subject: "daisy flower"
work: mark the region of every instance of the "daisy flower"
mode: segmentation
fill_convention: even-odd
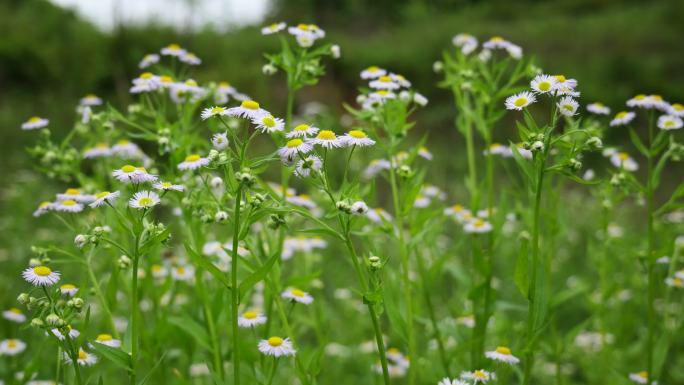
[[[576,115],[579,105],[579,104],[576,100],[569,96],[563,96],[557,104],[560,113],[563,115],[568,117]]]
[[[58,282],[60,278],[60,272],[52,271],[48,266],[38,265],[40,266],[30,267],[23,271],[22,275],[25,280],[35,286],[49,286],[54,284]]]
[[[218,133],[213,135],[211,139],[211,142],[214,149],[218,151],[222,151],[226,149],[227,148],[229,144],[229,140],[227,137],[227,133],[225,132],[223,133]]]
[[[308,38],[314,40],[325,37],[325,32],[316,25],[314,24],[299,24],[296,26],[292,26],[288,28],[288,32],[292,35],[296,37],[303,37]]]
[[[327,149],[339,147],[343,145],[343,144],[333,131],[329,130],[321,130],[315,138],[308,139],[307,142],[312,145],[319,145]]]
[[[626,105],[631,108],[638,107],[643,108],[647,108],[650,106],[651,102],[650,98],[647,95],[643,94],[639,94],[629,99],[626,103]]]
[[[390,222],[394,219],[393,218],[387,211],[381,208],[375,208],[367,211],[366,215],[369,219],[370,220],[375,223],[382,223],[385,221]]]
[[[149,54],[145,55],[138,65],[139,68],[143,69],[148,67],[159,62],[161,57],[157,54],[153,53],[154,54]]]
[[[536,102],[536,98],[534,94],[525,90],[524,92],[519,93],[511,96],[506,99],[505,104],[506,108],[510,110],[517,110],[519,111],[531,104]]]
[[[238,326],[248,328],[264,324],[266,323],[267,317],[262,314],[254,310],[250,310],[243,313],[238,319]]]
[[[180,56],[179,59],[182,62],[191,65],[200,65],[202,61],[199,57],[195,54],[191,52],[186,52],[186,53]]]
[[[312,146],[308,143],[299,138],[295,138],[288,141],[285,146],[281,147],[278,151],[278,155],[283,159],[287,160],[292,161],[294,156],[298,154],[306,154],[312,150]]]
[[[506,157],[510,156],[510,149],[506,146],[499,143],[492,143],[489,147],[489,148],[484,150],[483,153],[485,155],[500,155]]]
[[[222,116],[227,115],[227,109],[224,107],[218,106],[214,106],[216,107],[205,108],[201,113],[201,118],[204,120],[214,116]]]
[[[533,90],[538,93],[541,94],[549,93],[555,89],[557,84],[557,80],[555,76],[542,74],[537,76],[531,81],[530,85]]]
[[[101,105],[103,104],[103,100],[101,98],[94,94],[87,94],[82,98],[80,99],[79,104],[82,106],[96,106]]]
[[[255,125],[257,129],[264,133],[272,133],[278,131],[283,131],[285,124],[284,120],[280,118],[276,118],[269,114],[252,119],[252,123]]]
[[[267,111],[261,108],[258,102],[251,100],[244,100],[239,107],[230,108],[226,110],[226,114],[230,116],[245,118],[250,119],[255,119],[261,116],[270,114]]]
[[[141,152],[140,148],[134,143],[133,143],[128,140],[122,139],[117,142],[111,149],[112,154],[118,155],[125,158],[134,158],[140,156]]]
[[[478,40],[474,36],[465,33],[461,33],[454,36],[452,40],[452,44],[457,47],[461,48],[461,52],[465,55],[472,53],[478,46]]]
[[[594,114],[602,115],[606,115],[610,114],[610,108],[599,102],[595,102],[590,104],[586,106],[587,111],[588,111]]]
[[[173,43],[175,44],[170,44],[167,46],[161,49],[160,52],[162,55],[169,56],[179,57],[187,53],[187,51],[181,47],[180,46],[180,45]]]
[[[368,80],[369,79],[374,79],[378,78],[387,74],[387,71],[377,66],[370,66],[362,71],[360,74],[360,78]]]
[[[360,130],[351,130],[340,138],[340,142],[345,146],[349,147],[354,146],[365,147],[374,145],[375,141],[369,138],[364,131]]]
[[[499,36],[494,36],[484,43],[483,44],[483,48],[490,50],[495,49],[506,49],[511,43]]]
[[[322,167],[322,160],[317,156],[313,155],[309,155],[301,159],[297,163],[295,169],[295,175],[299,177],[305,178],[310,176],[312,171],[319,171]]]
[[[86,203],[94,201],[95,197],[92,195],[87,194],[83,194],[80,189],[76,188],[68,188],[65,192],[57,195],[57,200],[61,200],[60,201],[72,199],[80,203]]]
[[[308,293],[296,288],[288,288],[281,294],[282,298],[287,299],[291,301],[301,303],[307,305],[311,304],[315,299]]]
[[[503,362],[510,364],[517,364],[521,361],[517,357],[513,356],[510,349],[507,347],[499,346],[493,351],[489,351],[485,353],[485,356],[490,359]]]
[[[679,117],[684,117],[684,105],[683,105],[679,103],[673,103],[668,109],[668,114]]]
[[[385,170],[389,170],[391,168],[391,164],[388,160],[384,159],[373,159],[370,163],[366,168],[363,173],[363,178],[368,179],[372,178],[379,173]]]
[[[471,211],[465,208],[461,204],[457,204],[447,208],[443,212],[446,216],[450,216],[460,222],[465,219],[472,217]]]
[[[616,152],[610,156],[610,160],[612,164],[616,167],[621,168],[627,171],[635,171],[639,169],[638,163],[625,152]]]
[[[620,126],[629,124],[636,116],[637,115],[633,112],[629,111],[621,111],[616,114],[614,118],[610,121],[610,126]]]
[[[194,170],[200,168],[209,164],[210,160],[197,154],[193,154],[186,157],[184,161],[177,165],[178,170]]]
[[[152,274],[153,278],[158,279],[162,279],[167,277],[168,275],[168,269],[167,269],[163,266],[159,264],[153,264],[150,269]]]
[[[60,293],[63,295],[72,297],[73,296],[77,293],[79,289],[74,285],[72,284],[64,284],[60,286]]]
[[[486,383],[494,378],[493,374],[483,369],[479,369],[471,372],[464,372],[460,375],[462,379],[471,380],[475,383]]]
[[[669,115],[663,115],[658,118],[657,125],[659,129],[666,130],[673,130],[682,128],[684,123],[680,117]]]
[[[109,146],[105,143],[98,143],[93,147],[85,150],[83,155],[85,159],[89,159],[101,157],[106,157],[111,155],[112,153]]]
[[[273,23],[267,26],[262,27],[261,30],[262,35],[268,35],[272,34],[277,33],[283,30],[287,27],[286,23],[282,22],[278,22],[280,23]]]
[[[84,349],[79,349],[77,359],[77,363],[82,366],[91,366],[97,363],[98,360],[96,356],[83,350]],[[65,353],[65,361],[69,364],[72,362],[71,357]]]
[[[193,279],[195,274],[194,267],[187,265],[189,266],[179,266],[175,267],[172,271],[172,279],[179,281],[189,281]]]
[[[351,213],[354,215],[365,215],[369,210],[369,209],[366,203],[362,201],[355,201],[351,206]]]
[[[669,277],[664,280],[667,286],[679,288],[684,288],[684,281],[683,279],[678,277],[674,277],[674,278]]]
[[[13,307],[5,311],[3,311],[3,318],[4,318],[10,321],[18,323],[22,323],[26,321],[26,317],[22,312],[20,309]]]
[[[395,82],[391,76],[383,75],[369,83],[369,86],[374,89],[383,90],[395,90],[401,87],[399,83]]]
[[[553,75],[556,80],[556,88],[559,89],[568,89],[572,90],[577,87],[578,83],[576,79],[574,79],[568,78],[563,75]]]
[[[33,116],[23,123],[21,124],[21,128],[24,130],[32,130],[41,128],[45,127],[49,124],[49,120],[47,119],[36,116]]]
[[[112,172],[112,176],[116,178],[119,181],[125,183],[135,183],[154,182],[158,179],[156,176],[148,173],[144,167],[137,167],[130,165],[126,165]]]
[[[475,218],[465,223],[464,227],[464,231],[468,233],[475,233],[477,234],[490,232],[493,228],[490,223],[480,218]]]
[[[468,328],[474,328],[475,326],[475,320],[474,315],[467,315],[460,317],[456,318],[456,324],[464,326]]]
[[[458,379],[454,379],[444,378],[436,385],[468,385],[467,383]]]
[[[152,187],[158,190],[167,191],[171,190],[180,192],[184,191],[185,187],[181,185],[174,184],[170,182],[158,182],[152,185]]]
[[[89,205],[92,209],[100,206],[106,203],[111,203],[119,197],[120,192],[116,191],[114,192],[105,191],[95,194],[95,200]]]
[[[0,355],[14,356],[23,352],[26,348],[26,343],[20,340],[16,339],[8,339],[0,342]]]
[[[629,379],[634,382],[640,384],[647,384],[649,379],[649,375],[647,371],[640,371],[642,372],[628,374]],[[652,381],[651,384],[654,385],[656,384],[656,381]]]
[[[100,334],[96,337],[95,342],[104,345],[115,348],[117,348],[121,347],[121,341],[112,337],[112,335],[108,334]]]
[[[311,126],[307,124],[298,124],[293,130],[286,134],[286,138],[303,138],[317,134],[319,130],[317,127]]]
[[[71,325],[67,325],[66,328],[68,331],[66,336],[67,336],[71,339],[75,339],[79,337],[81,333],[77,330],[72,328]],[[55,336],[58,340],[63,341],[65,340],[65,335],[57,328],[53,328],[48,332]]]
[[[55,204],[51,202],[47,201],[44,201],[39,204],[38,208],[34,211],[32,215],[35,217],[38,217],[48,212],[52,209],[53,209]]]
[[[157,90],[160,86],[160,80],[159,76],[157,76],[150,72],[144,72],[136,78],[132,80],[132,84],[133,84],[129,90],[129,92],[134,94],[147,92],[151,92]]]
[[[258,344],[258,348],[261,353],[265,355],[277,357],[287,356],[291,356],[295,355],[296,351],[293,347],[292,342],[287,338],[284,339],[280,337],[274,336],[265,340],[261,340]]]
[[[83,205],[71,199],[68,199],[63,201],[59,201],[53,204],[52,208],[57,211],[75,213],[80,212],[84,209]]]
[[[411,82],[407,80],[404,76],[400,74],[390,73],[389,76],[391,79],[402,87],[407,88],[411,87]]]
[[[158,195],[154,192],[150,191],[140,191],[135,193],[133,197],[129,199],[129,206],[136,209],[147,209],[155,206],[160,203],[160,199]]]

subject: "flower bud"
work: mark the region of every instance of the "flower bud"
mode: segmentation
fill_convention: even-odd
[[[330,47],[331,56],[335,59],[339,59],[341,56],[341,49],[339,45],[335,44]]]
[[[36,327],[43,327],[44,325],[44,323],[42,319],[38,318],[33,318],[31,321],[31,326]]]
[[[534,141],[530,146],[530,151],[535,152],[542,151],[544,148],[544,143],[541,141]]]
[[[269,75],[267,76],[274,75],[278,71],[277,67],[270,63],[263,65],[262,68],[262,73],[265,75]]]
[[[208,155],[208,159],[213,162],[219,159],[220,155],[220,153],[215,149],[211,149]]]
[[[350,204],[346,201],[339,201],[337,202],[336,203],[336,208],[340,211],[347,213],[351,213],[351,208]]]
[[[587,140],[585,144],[590,148],[595,149],[601,149],[603,146],[602,140],[599,137],[593,136],[588,139]]]
[[[130,266],[132,262],[130,258],[129,257],[125,255],[121,255],[118,261],[119,267],[122,269],[126,269]]]
[[[84,247],[88,241],[87,237],[83,234],[78,234],[74,239],[74,243],[76,246],[76,247],[80,249]]]
[[[29,303],[29,300],[30,298],[28,293],[22,293],[17,297],[17,301],[22,304],[25,305]]]
[[[439,61],[435,61],[433,64],[432,68],[435,73],[440,73],[443,71],[444,67],[444,66],[443,62]]]
[[[368,207],[365,202],[361,201],[355,201],[351,206],[351,210],[352,214],[357,215],[363,215],[367,213],[368,211]]]
[[[79,310],[83,308],[85,303],[83,299],[78,297],[77,297],[70,299],[71,305],[72,307]]]
[[[215,215],[214,220],[219,223],[224,222],[228,219],[228,213],[224,211],[218,211]]]
[[[210,182],[210,186],[215,189],[217,189],[223,186],[223,180],[219,177],[213,177]]]
[[[48,325],[60,327],[64,324],[64,321],[57,315],[53,313],[50,313],[45,319]]]

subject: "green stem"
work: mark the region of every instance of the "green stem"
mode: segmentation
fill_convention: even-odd
[[[649,142],[649,149],[647,159],[646,204],[647,202],[647,256],[646,254],[648,295],[647,302],[647,321],[648,325],[647,344],[647,385],[658,378],[653,372],[653,354],[655,327],[655,310],[654,306],[656,286],[655,272],[654,249],[654,186],[652,182],[654,149],[653,146],[654,142],[653,138],[654,116],[653,111],[650,111],[648,132]]]
[[[92,259],[93,253],[95,249],[93,248],[87,257],[86,261],[87,271],[89,278],[94,289],[96,295],[99,300],[107,318],[112,333],[116,339],[119,339],[119,334],[116,327],[112,313],[109,307],[106,299],[101,289],[92,267]]]
[[[131,360],[130,385],[136,385],[136,369],[139,352],[139,319],[140,315],[139,310],[138,274],[139,260],[139,250],[140,234],[136,234],[135,239],[133,258],[132,279],[131,312],[131,318],[132,322],[131,327]]]
[[[268,383],[266,384],[270,385],[272,384],[277,368],[279,362],[278,357],[274,357],[274,360],[271,372],[269,376]]]
[[[237,279],[238,261],[238,242],[240,227],[240,216],[242,189],[242,184],[239,183],[235,197],[234,222],[232,249],[231,272],[231,285],[232,315],[231,319],[232,325],[233,347],[233,362],[234,384],[240,385],[240,361],[238,333],[238,316],[239,296]]]

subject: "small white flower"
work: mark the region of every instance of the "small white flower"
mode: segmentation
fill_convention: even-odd
[[[555,76],[542,74],[536,76],[530,83],[531,88],[536,92],[540,94],[550,93],[555,89],[558,82]]]
[[[485,370],[481,369],[470,372],[463,372],[461,375],[461,379],[471,380],[475,383],[486,383],[494,378],[494,374]]]
[[[467,383],[461,380],[457,379],[454,379],[444,378],[436,385],[468,385]]]
[[[286,134],[286,138],[290,139],[293,138],[304,138],[315,135],[319,132],[319,128],[306,124],[298,124],[293,130]]]
[[[179,281],[190,281],[194,278],[195,272],[194,268],[190,265],[185,266],[181,265],[183,266],[178,266],[172,269],[172,279]]]
[[[0,355],[4,355],[11,356],[17,355],[21,353],[25,350],[27,345],[23,341],[16,339],[8,339],[0,342]]]
[[[108,334],[99,334],[96,338],[94,342],[99,343],[110,347],[117,348],[121,347],[121,341],[112,337],[112,335]]]
[[[339,59],[341,56],[341,49],[339,45],[335,44],[330,47],[331,56],[335,59]]]
[[[78,291],[79,290],[75,285],[71,284],[64,284],[60,286],[60,293],[63,295],[73,297]]]
[[[179,57],[179,60],[184,63],[191,65],[200,65],[202,61],[201,60],[196,54],[189,52],[185,53]]]
[[[500,346],[493,351],[485,352],[485,356],[490,359],[503,362],[514,365],[519,363],[521,361],[517,357],[513,356],[510,349],[506,347]]]
[[[241,327],[249,328],[264,324],[266,323],[267,317],[262,314],[258,312],[253,310],[249,310],[240,315],[238,319],[238,325]]]
[[[454,36],[452,40],[452,44],[457,47],[461,48],[461,52],[465,55],[468,55],[474,51],[478,46],[478,40],[474,36],[465,33],[461,33]]]
[[[629,111],[621,111],[616,114],[614,118],[610,121],[610,126],[620,126],[629,124],[636,116],[637,115],[633,112]]]
[[[126,165],[112,172],[112,176],[121,182],[126,183],[134,183],[155,182],[157,177],[148,173],[147,172],[144,167],[137,167],[130,165]]]
[[[464,231],[468,233],[474,233],[478,234],[490,232],[493,228],[490,223],[480,218],[474,218],[464,224]]]
[[[281,294],[282,298],[287,299],[291,301],[301,303],[307,305],[311,304],[315,299],[308,293],[296,288],[288,288]]]
[[[269,356],[280,357],[287,356],[291,356],[295,355],[296,351],[293,347],[292,342],[287,338],[284,339],[280,337],[274,336],[265,340],[261,340],[258,344],[258,348],[261,353]]]
[[[177,44],[169,44],[169,45],[161,49],[160,53],[166,56],[170,56],[179,57],[187,53],[188,52]]]
[[[417,104],[418,105],[423,107],[427,105],[429,101],[428,100],[425,96],[419,93],[415,92],[413,94],[413,102]]]
[[[587,111],[588,111],[594,114],[603,115],[609,115],[611,110],[610,109],[610,108],[599,102],[595,102],[590,104],[586,106]]]
[[[197,154],[193,154],[186,157],[184,161],[178,164],[177,168],[184,171],[187,170],[194,170],[205,166],[209,164],[210,160]]]
[[[96,106],[101,105],[103,104],[103,100],[96,95],[94,94],[88,94],[79,100],[79,105],[84,106]]]
[[[380,77],[376,79],[378,80],[374,80],[369,83],[369,87],[380,90],[395,90],[400,88],[401,86],[397,81],[396,83],[391,76],[385,75]]]
[[[388,160],[384,159],[373,159],[364,171],[363,176],[366,180],[374,177],[379,173],[385,170],[389,170],[391,168],[391,164]]]
[[[360,216],[365,215],[368,211],[369,209],[366,203],[362,201],[355,201],[351,206],[351,211],[353,215],[357,215]]]
[[[148,67],[159,62],[160,58],[159,54],[154,53],[153,54],[149,54],[145,55],[138,65],[140,67],[139,68],[143,69]]]
[[[244,100],[239,107],[230,108],[226,110],[226,114],[230,116],[245,118],[250,119],[255,119],[260,117],[264,115],[269,115],[268,111],[261,108],[258,102],[251,100]]]
[[[325,31],[321,29],[315,24],[299,24],[296,26],[292,26],[288,28],[288,32],[292,35],[296,37],[305,37],[314,40],[325,37]]]
[[[98,143],[93,147],[85,150],[82,156],[86,159],[89,159],[101,157],[106,157],[112,155],[110,147],[105,143]]]
[[[663,115],[658,118],[657,125],[659,129],[666,130],[673,130],[682,128],[684,123],[680,117],[669,115]]]
[[[356,146],[361,147],[365,147],[374,145],[375,141],[369,138],[364,131],[360,130],[351,130],[341,137],[339,139],[342,145],[349,147]]]
[[[610,156],[610,160],[612,164],[616,167],[621,168],[627,171],[635,171],[639,169],[638,163],[625,152],[616,152]]]
[[[305,154],[311,151],[313,147],[308,143],[299,138],[295,138],[288,141],[285,146],[281,147],[278,151],[278,155],[285,161],[291,162],[295,160],[297,154]]]
[[[185,187],[182,185],[174,184],[170,182],[158,182],[152,185],[152,187],[158,190],[168,191],[171,190],[180,192],[184,191]]]
[[[576,115],[579,105],[579,104],[576,100],[569,96],[563,96],[557,104],[558,109],[561,114],[568,117]]]
[[[21,323],[25,322],[27,318],[22,312],[20,309],[13,307],[5,311],[3,311],[3,318],[16,323]]]
[[[678,288],[684,288],[684,279],[683,279],[679,277],[669,277],[665,279],[665,282],[667,286]]]
[[[129,206],[133,208],[140,209],[147,209],[155,206],[160,203],[160,199],[158,195],[154,192],[150,191],[140,191],[135,193],[133,197],[129,199]]]
[[[142,152],[136,144],[124,139],[125,140],[119,140],[115,145],[111,147],[111,152],[112,154],[120,156],[124,158],[137,158],[141,157]]]
[[[97,356],[87,352],[83,349],[79,349],[77,360],[78,364],[82,366],[92,366],[98,362]],[[65,353],[65,361],[70,364],[72,361],[70,356]]]
[[[521,110],[531,104],[536,102],[536,98],[534,94],[525,90],[524,92],[519,93],[511,96],[506,99],[505,104],[506,108],[510,110]]]
[[[321,130],[315,138],[308,139],[307,142],[311,145],[319,145],[327,149],[330,149],[340,147],[344,144],[336,135],[333,131],[329,130]]]
[[[374,79],[378,78],[387,74],[387,71],[379,67],[375,66],[370,66],[362,71],[360,75],[361,79]]]
[[[679,103],[672,103],[668,109],[667,114],[679,117],[684,117],[684,105],[683,105]]]
[[[373,209],[369,209],[366,214],[366,215],[372,222],[380,224],[386,221],[387,222],[391,222],[393,218],[388,212],[381,208],[377,208]]]
[[[46,266],[38,265],[40,266],[30,267],[23,271],[22,275],[25,280],[35,286],[49,286],[54,284],[58,282],[60,278],[60,273],[52,270]]]
[[[165,267],[159,264],[153,264],[150,269],[152,274],[153,278],[158,279],[162,279],[167,277],[168,275],[168,269]]]
[[[49,124],[49,120],[41,117],[34,116],[30,118],[26,121],[27,122],[22,123],[21,128],[24,130],[30,130],[37,129],[45,127]]]
[[[634,382],[640,384],[647,384],[649,375],[647,371],[641,371],[641,372],[629,374],[629,379]],[[651,382],[652,385],[656,385],[657,384],[656,380]]]
[[[201,119],[205,120],[211,117],[218,116],[223,116],[227,115],[227,109],[224,107],[218,106],[214,106],[216,107],[205,108],[201,113]]]
[[[274,23],[267,26],[261,28],[261,31],[262,35],[268,35],[272,34],[277,33],[283,30],[287,27],[286,23],[282,22],[278,22],[280,23]]]
[[[252,119],[252,123],[256,126],[256,130],[257,129],[264,133],[271,133],[279,131],[283,131],[285,124],[284,120],[280,118],[276,118],[269,114],[266,115],[260,116]]]
[[[106,191],[95,194],[95,200],[89,205],[92,209],[100,206],[106,203],[111,203],[119,197],[120,193],[117,191],[113,192]]]
[[[295,174],[299,177],[305,178],[310,176],[312,171],[319,171],[322,167],[322,160],[318,156],[312,155],[308,155],[296,163]]]

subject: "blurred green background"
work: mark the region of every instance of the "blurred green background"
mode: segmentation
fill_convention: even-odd
[[[260,35],[259,26],[274,21],[315,22],[328,32],[328,40],[342,46],[342,59],[328,62],[328,74],[319,85],[302,90],[296,105],[301,106],[308,101],[319,101],[341,114],[343,102],[354,102],[360,69],[376,64],[406,75],[431,103],[417,115],[417,133],[430,132],[428,147],[436,154],[430,181],[450,191],[447,181],[461,182],[465,161],[451,150],[462,139],[453,127],[454,108],[450,93],[436,86],[441,76],[433,72],[432,65],[444,49],[452,49],[451,37],[465,31],[484,39],[498,34],[522,46],[526,55],[534,55],[539,65],[551,73],[560,73],[579,79],[582,104],[600,100],[616,109],[636,93],[658,93],[670,101],[684,101],[684,1],[624,1],[610,0],[518,1],[320,0],[264,0],[263,20],[246,26],[243,19],[234,25],[172,26],[153,20],[148,23],[127,24],[112,13],[113,27],[103,30],[76,13],[46,0],[3,0],[0,4],[0,145],[4,155],[0,207],[3,214],[0,224],[0,261],[23,260],[29,240],[19,240],[11,234],[30,234],[34,223],[29,216],[38,201],[49,196],[43,180],[24,170],[31,169],[24,149],[34,141],[37,133],[21,131],[18,126],[32,114],[50,118],[50,128],[57,138],[73,125],[77,100],[87,93],[95,93],[120,109],[133,100],[127,91],[131,79],[140,73],[137,64],[143,55],[175,41],[196,53],[204,62],[190,75],[199,82],[226,79],[276,113],[284,112],[285,89],[282,74],[269,77],[262,75],[263,53],[277,51],[277,39]],[[183,3],[191,9],[200,8],[204,0],[167,0],[167,4]],[[225,12],[257,3],[246,0],[226,2]],[[502,124],[499,140],[513,137],[513,125]]]

